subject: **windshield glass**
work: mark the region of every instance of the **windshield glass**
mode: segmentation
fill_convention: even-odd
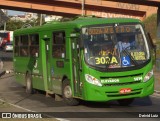
[[[146,38],[142,27],[140,24],[122,25],[114,24],[116,25],[109,26],[105,25],[101,26],[83,27],[82,30],[82,38],[84,42],[84,46],[85,60],[88,64],[95,67],[104,68],[121,68],[134,66],[138,66],[138,65],[146,62],[149,58],[149,50]]]

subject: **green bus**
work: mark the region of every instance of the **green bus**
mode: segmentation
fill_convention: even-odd
[[[19,83],[26,86],[26,93],[33,93],[35,89],[44,91],[48,94],[54,94],[57,99],[60,97],[62,99],[69,105],[78,105],[80,100],[101,102],[113,100],[117,100],[120,105],[128,105],[132,103],[135,98],[144,97],[150,95],[154,92],[154,87],[153,64],[151,41],[146,33],[140,20],[127,18],[107,18],[85,17],[79,17],[73,20],[47,23],[41,26],[37,27],[19,29],[14,32],[14,68],[16,80]]]

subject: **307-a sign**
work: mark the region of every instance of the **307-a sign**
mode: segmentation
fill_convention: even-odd
[[[131,92],[131,88],[123,88],[121,89],[120,89],[119,93],[122,94],[126,94]]]

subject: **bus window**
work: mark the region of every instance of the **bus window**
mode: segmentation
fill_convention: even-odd
[[[15,36],[15,45],[14,52],[15,56],[19,56],[19,36]]]
[[[35,57],[37,57],[36,54],[40,55],[39,54],[39,35],[37,34],[34,34],[30,35],[30,56]]]
[[[24,45],[22,46],[28,45],[29,41],[28,40],[28,35],[23,35],[22,37],[21,35],[20,45]]]
[[[29,56],[29,51],[28,46],[29,42],[28,35],[22,35],[20,38],[20,56]]]
[[[53,53],[53,57],[60,58],[64,58],[65,54],[65,32],[57,32],[53,33],[53,44],[52,49],[53,47],[52,51]]]

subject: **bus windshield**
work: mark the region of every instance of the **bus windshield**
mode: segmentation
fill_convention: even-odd
[[[95,26],[83,27],[82,30],[82,40],[84,43],[84,52],[85,62],[89,65],[100,68],[123,68],[137,66],[144,63],[150,58],[149,49],[146,37],[142,27],[140,24],[115,24],[113,25],[103,25]]]

